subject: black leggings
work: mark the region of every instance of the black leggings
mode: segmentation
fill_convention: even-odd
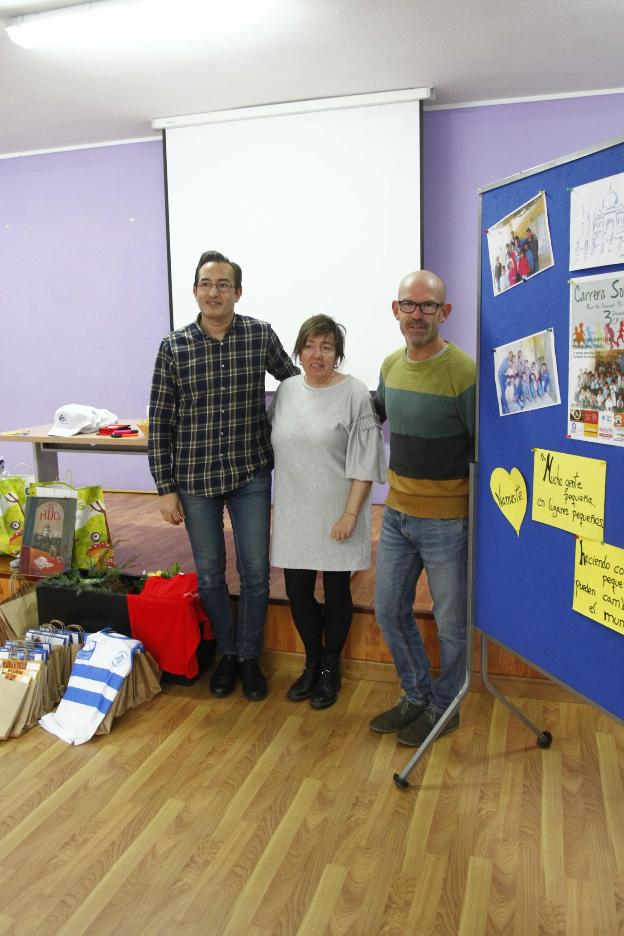
[[[325,599],[324,608],[317,602],[314,595],[317,572],[313,570],[284,569],[286,592],[291,604],[291,611],[296,628],[304,644],[307,662],[320,658],[324,648],[326,661],[331,662],[337,660],[344,645],[351,623],[353,607],[350,589],[350,572],[323,571],[322,575]]]

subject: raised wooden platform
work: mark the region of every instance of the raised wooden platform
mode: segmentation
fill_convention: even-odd
[[[107,493],[105,499],[118,563],[125,566],[127,571],[136,572],[164,567],[178,561],[183,571],[194,571],[191,549],[184,529],[171,527],[163,522],[158,511],[156,495]],[[355,573],[352,579],[352,591],[356,611],[343,656],[349,660],[391,664],[392,658],[377,625],[373,610],[375,559],[384,507],[374,505],[372,520],[373,564],[371,570]],[[303,648],[293,624],[286,595],[282,570],[271,568],[271,598],[265,633],[265,647],[269,650],[301,653]],[[438,649],[430,594],[423,574],[417,590],[414,612],[434,666],[438,664]],[[508,652],[492,646],[490,650],[490,673],[508,676],[530,676],[542,679],[540,674]],[[227,556],[226,576],[231,595],[235,598],[240,593],[231,528],[226,512],[225,525]],[[474,669],[478,670],[479,642],[477,638],[474,659]],[[319,575],[318,594],[322,598],[322,588]]]
[[[184,527],[175,528],[164,523],[158,513],[156,495],[133,493],[108,493],[105,498],[117,562],[125,571],[136,573],[170,566],[177,561],[183,571],[194,571],[193,557]],[[355,610],[352,626],[343,654],[345,660],[361,663],[392,664],[392,659],[377,624],[373,609],[375,577],[375,561],[383,510],[382,506],[374,506],[372,520],[373,565],[370,570],[355,573],[352,578],[352,592]],[[292,621],[281,569],[271,568],[271,597],[265,631],[265,646],[267,650],[302,654],[303,648]],[[434,667],[439,663],[438,647],[430,594],[423,574],[418,586],[414,606],[415,616]],[[501,648],[491,645],[489,670],[493,675],[544,678],[521,660]],[[238,599],[239,585],[231,526],[226,512],[225,527],[227,558],[226,576],[232,600]],[[9,559],[0,556],[0,600],[8,594]],[[480,641],[476,637],[474,654],[474,670],[479,671]],[[320,575],[316,591],[322,601],[322,585]]]

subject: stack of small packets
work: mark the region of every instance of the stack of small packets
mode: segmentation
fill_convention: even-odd
[[[58,703],[66,687],[74,660],[80,647],[84,635],[78,631],[47,625],[46,627],[28,630],[23,640],[7,640],[0,648],[0,740],[18,736],[38,722],[40,718]]]

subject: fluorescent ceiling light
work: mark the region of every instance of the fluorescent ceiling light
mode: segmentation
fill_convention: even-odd
[[[25,48],[34,48],[71,43],[77,41],[90,40],[98,35],[105,40],[112,29],[125,31],[127,25],[131,28],[135,28],[135,18],[140,9],[141,18],[145,16],[144,4],[124,4],[118,0],[99,0],[99,2],[92,2],[15,17],[9,20],[5,30],[13,42]]]
[[[207,39],[221,37],[224,29],[245,26],[259,19],[265,19],[277,0],[232,0],[228,3],[215,4],[212,8],[202,0],[181,0],[173,5],[170,0],[97,0],[91,2],[10,18],[5,30],[13,42],[25,48],[34,48],[57,45],[113,45],[144,44],[181,38],[203,37]]]

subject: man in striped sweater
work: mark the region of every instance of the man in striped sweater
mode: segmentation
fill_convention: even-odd
[[[404,277],[392,307],[406,344],[383,361],[377,395],[377,407],[382,420],[387,417],[390,431],[389,489],[377,556],[375,606],[376,617],[394,659],[404,695],[395,707],[373,718],[370,729],[383,733],[398,732],[398,742],[419,747],[458,694],[465,677],[466,655],[468,501],[468,478],[474,443],[476,372],[475,363],[454,344],[443,339],[438,332],[453,308],[446,300],[446,286],[440,277],[429,271],[417,271]],[[412,612],[417,582],[424,568],[427,574],[440,645],[441,669],[438,679],[431,679],[430,663]],[[458,712],[444,725],[440,735],[456,729],[459,724]]]

